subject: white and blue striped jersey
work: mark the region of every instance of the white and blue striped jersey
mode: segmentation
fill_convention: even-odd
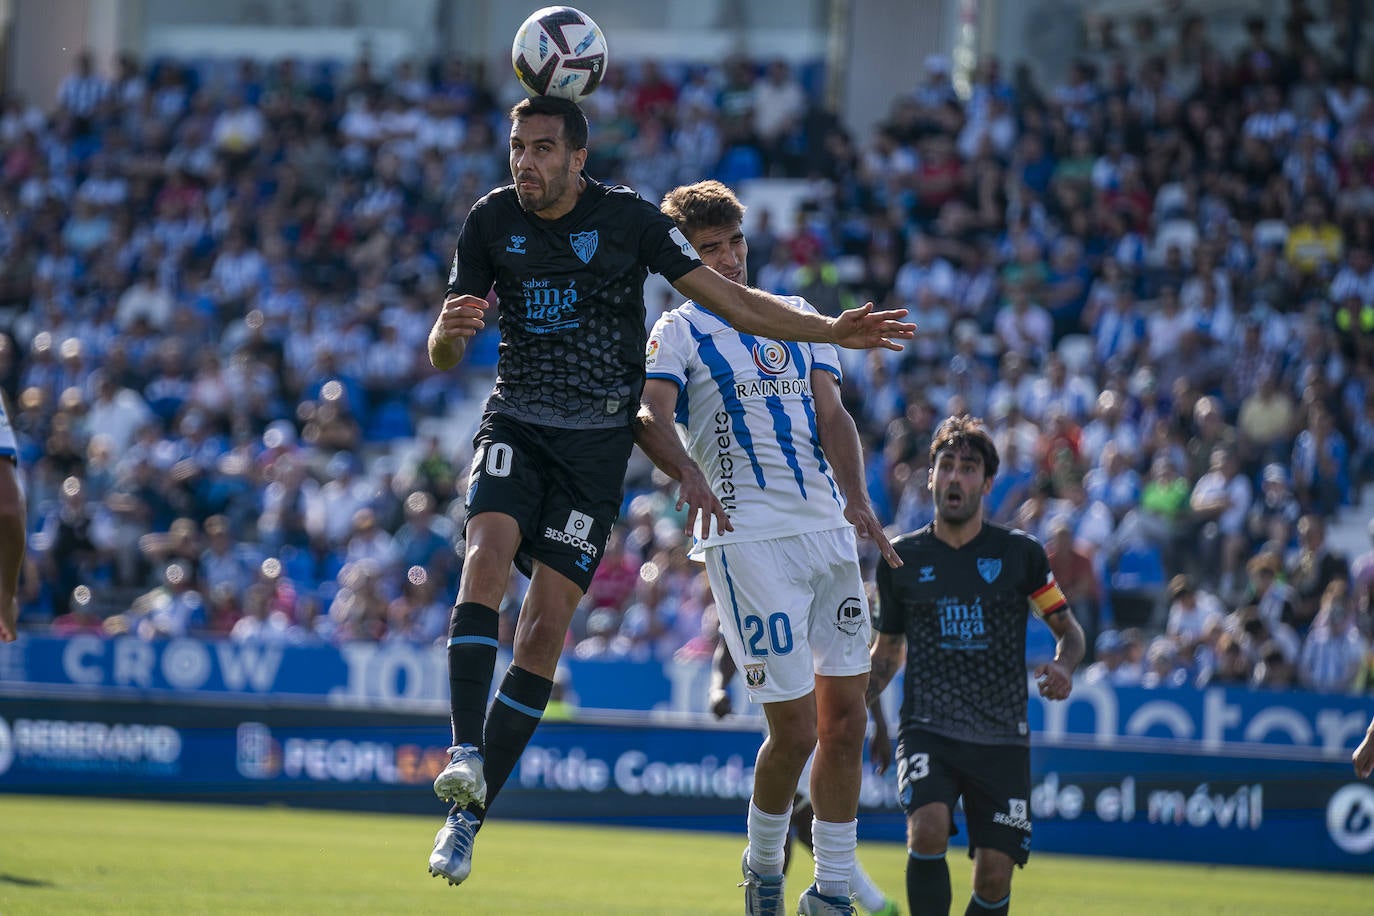
[[[706,543],[694,542],[692,556],[699,559],[703,547],[766,539],[844,527],[843,501],[820,444],[811,381],[812,370],[823,370],[841,378],[839,351],[831,344],[783,342],[742,333],[705,308],[691,301],[662,315],[652,329],[646,352],[647,377],[673,381],[679,388],[674,417],[686,450],[702,469],[733,522],[734,532],[712,533]],[[790,304],[814,313],[815,309],[798,297],[784,297]]]

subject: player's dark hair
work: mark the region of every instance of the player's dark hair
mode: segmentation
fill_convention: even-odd
[[[716,180],[705,180],[690,185],[680,186],[666,194],[659,209],[670,218],[684,234],[690,235],[700,230],[737,225],[742,222],[746,208],[728,187]]]
[[[563,122],[563,137],[569,149],[574,150],[586,149],[589,133],[588,122],[580,107],[573,101],[554,96],[536,96],[523,99],[510,109],[509,116],[512,122],[521,120],[536,115],[546,115],[561,118]]]
[[[956,416],[951,416],[942,421],[933,434],[929,451],[929,461],[933,469],[938,453],[948,450],[959,451],[967,450],[982,457],[985,480],[994,478],[999,468],[1000,460],[995,444],[984,428],[981,419],[965,414]]]

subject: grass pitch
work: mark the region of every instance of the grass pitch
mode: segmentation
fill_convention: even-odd
[[[442,818],[239,807],[0,795],[0,912],[6,915],[67,913],[250,913],[299,914],[456,912],[471,914],[732,914],[743,911],[737,864],[744,836],[575,826],[491,820],[477,844],[473,876],[458,889],[428,875],[425,862]],[[1014,879],[1013,912],[1020,914],[1170,914],[1368,914],[1374,887],[1367,876],[1181,865],[1039,854]],[[862,844],[860,858],[879,884],[905,908],[905,850],[898,844]],[[950,851],[955,913],[962,912],[968,897],[969,864],[961,848]],[[809,883],[810,863],[801,849],[787,891],[793,897]]]

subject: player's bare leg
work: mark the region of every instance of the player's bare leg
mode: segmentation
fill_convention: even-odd
[[[1014,862],[1012,858],[1000,850],[984,847],[975,850],[973,872],[973,901],[979,909],[993,916],[1008,912]]]
[[[862,750],[868,715],[864,696],[869,676],[865,673],[846,677],[816,676],[817,746],[811,773],[811,795],[815,816],[812,827],[812,842],[816,865],[815,882],[801,899],[799,912],[822,914],[853,912],[849,906],[850,880],[856,860],[857,826],[856,816],[862,776]]]
[[[742,865],[746,895],[746,913],[767,916],[784,913],[786,907],[783,876],[786,844],[798,781],[816,745],[816,703],[814,692],[796,699],[764,704],[769,729],[756,758],[754,789],[748,816],[749,842]]]

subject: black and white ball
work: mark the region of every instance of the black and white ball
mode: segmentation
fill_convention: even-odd
[[[532,95],[548,95],[579,101],[592,93],[602,81],[608,61],[607,46],[603,32],[588,15],[572,7],[553,6],[537,10],[525,20],[516,33],[512,50],[512,61],[516,75],[523,87]]]

